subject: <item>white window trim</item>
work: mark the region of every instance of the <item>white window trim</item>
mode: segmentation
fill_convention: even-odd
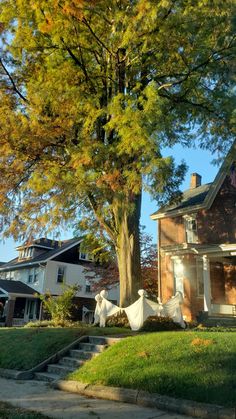
[[[189,214],[183,216],[184,221],[185,233],[186,243],[198,243],[198,231],[197,218],[197,214]],[[195,230],[191,229],[188,228],[188,223],[191,221],[195,221],[196,227],[196,229]],[[190,241],[190,237],[192,234],[192,238]]]
[[[56,282],[57,284],[61,284],[65,282],[66,280],[66,266],[64,265],[57,265],[56,278]],[[63,279],[62,281],[58,281],[58,277],[59,269],[62,268],[64,272]]]

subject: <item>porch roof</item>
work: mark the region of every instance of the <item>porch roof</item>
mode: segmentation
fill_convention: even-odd
[[[222,256],[226,257],[231,256],[236,256],[236,243],[230,244],[214,244],[210,245],[202,244],[196,244],[185,243],[178,245],[169,245],[161,247],[161,252],[172,256],[184,254],[207,255],[214,257]]]
[[[32,288],[25,284],[20,281],[10,280],[1,280],[0,278],[0,290],[9,295],[9,294],[19,296],[23,296],[23,295],[27,297],[28,296],[33,297],[36,293],[36,291]]]

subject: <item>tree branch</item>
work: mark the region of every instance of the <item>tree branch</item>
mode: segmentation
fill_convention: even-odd
[[[18,94],[21,99],[27,103],[29,103],[28,99],[20,92],[15,83],[11,75],[4,64],[1,58],[0,59],[0,64],[2,67],[4,71],[8,77],[13,87],[14,91]]]
[[[91,207],[98,221],[103,227],[106,231],[114,243],[116,242],[116,237],[112,229],[101,214],[99,214],[98,210],[98,206],[92,194],[88,192],[87,196]]]

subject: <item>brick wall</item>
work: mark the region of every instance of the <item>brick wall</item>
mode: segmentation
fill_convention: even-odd
[[[185,230],[182,217],[177,217],[173,218],[166,218],[159,221],[160,225],[160,242],[161,246],[177,244],[180,244],[186,241],[185,236]]]
[[[236,188],[230,185],[230,182],[227,176],[211,207],[209,210],[200,210],[197,217],[197,223],[199,243],[205,244],[230,243],[236,243],[236,237]]]

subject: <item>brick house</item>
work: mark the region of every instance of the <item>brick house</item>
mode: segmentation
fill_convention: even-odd
[[[63,241],[52,240],[45,238],[39,238],[39,239],[28,241],[17,247],[18,255],[19,256],[9,262],[0,264],[0,325],[12,326],[20,326],[30,321],[34,321],[42,318],[42,305],[36,293],[44,294],[49,291],[52,295],[57,296],[62,294],[63,290],[62,284],[71,285],[78,285],[80,288],[76,298],[76,310],[75,314],[77,319],[89,322],[93,321],[93,314],[96,303],[94,299],[96,293],[92,289],[92,281],[88,278],[93,275],[93,259],[83,246],[83,240],[79,238]],[[109,290],[109,298],[115,302],[118,300],[119,288],[115,286]]]
[[[161,208],[150,217],[158,222],[159,274],[159,295],[164,303],[179,289],[184,295],[183,313],[188,321],[198,318],[211,317],[236,317],[236,311],[236,143],[234,143],[215,179],[212,183],[201,185],[201,176],[196,173],[191,174],[190,188],[183,193],[180,202]]]

